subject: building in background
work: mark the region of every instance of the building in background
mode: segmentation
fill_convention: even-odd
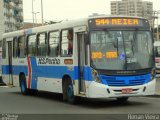
[[[23,4],[22,0],[0,0],[0,35],[6,32],[9,32],[21,29],[23,21]]]
[[[153,3],[148,1],[136,0],[122,0],[120,1],[111,1],[111,14],[114,15],[121,15],[134,16],[143,17],[147,18],[150,22],[151,26],[154,27],[153,12]]]
[[[1,41],[2,39],[2,34],[6,32],[16,31],[17,30],[21,29],[23,24],[22,25],[23,21],[23,7],[22,0],[0,0],[0,84],[2,83],[1,76],[1,61],[2,53],[1,55],[2,49],[2,43],[1,45],[2,41]]]

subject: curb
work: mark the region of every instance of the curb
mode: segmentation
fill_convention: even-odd
[[[10,88],[16,87],[13,85],[6,85]]]
[[[150,97],[160,98],[160,94],[156,94],[151,96]]]
[[[159,98],[160,97],[160,93],[156,93],[155,95],[149,95],[145,97],[154,97]]]
[[[13,85],[7,85],[4,83],[0,83],[0,87],[7,87],[12,88],[16,86]]]
[[[12,85],[0,84],[0,87],[5,87],[9,88],[13,88],[16,87]]]

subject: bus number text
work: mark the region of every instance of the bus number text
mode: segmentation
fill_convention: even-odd
[[[39,58],[38,60],[38,64],[60,64],[60,59],[52,58]]]

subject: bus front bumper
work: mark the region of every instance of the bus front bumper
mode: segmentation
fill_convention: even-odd
[[[155,93],[155,89],[156,79],[153,80],[145,84],[136,86],[127,86],[113,87],[105,85],[95,82],[91,82],[88,89],[88,97],[91,98],[111,98],[122,97],[126,97],[139,96],[154,95]]]

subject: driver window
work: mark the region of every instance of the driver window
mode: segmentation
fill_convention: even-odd
[[[61,56],[72,56],[73,52],[73,29],[69,29],[67,30],[63,30],[62,32],[62,36],[61,39],[62,37],[61,44]]]

